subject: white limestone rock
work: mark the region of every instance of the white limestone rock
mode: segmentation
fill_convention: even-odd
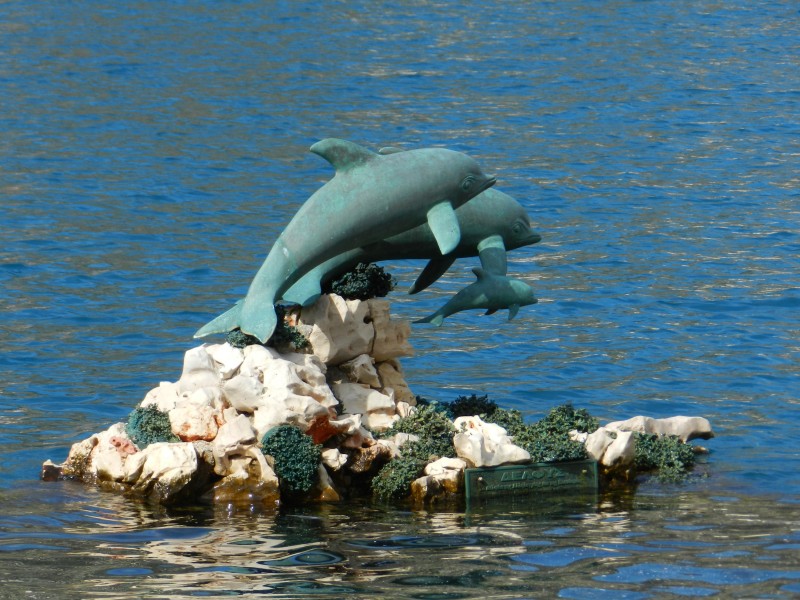
[[[382,385],[376,387],[391,388],[394,392],[394,396],[397,403],[404,402],[411,406],[416,406],[416,396],[410,389],[405,379],[402,369],[398,360],[394,359],[390,359],[379,363],[375,366]]]
[[[374,331],[374,342],[372,346],[371,356],[378,363],[402,356],[413,356],[413,349],[408,340],[411,331],[409,321],[392,321],[390,315],[390,304],[387,300],[371,299],[367,301]]]
[[[111,426],[107,430],[93,435],[90,439],[94,440],[87,466],[90,472],[101,481],[120,481],[125,478],[127,458],[131,455],[120,451],[120,444],[114,442],[118,439],[128,439],[124,423],[118,423]]]
[[[392,415],[396,413],[396,405],[393,398],[362,384],[352,383],[341,383],[332,385],[333,392],[337,399],[341,402],[345,412],[352,414],[365,414],[375,412],[381,412]]]
[[[132,484],[135,492],[144,495],[155,495],[161,502],[167,502],[181,492],[192,480],[198,469],[198,457],[193,445],[189,443],[172,443],[162,442],[149,445],[140,452],[129,456],[126,460],[126,472],[125,481]]]
[[[426,465],[424,471],[425,475],[440,475],[452,471],[458,471],[463,472],[467,467],[467,463],[463,459],[444,457]]]
[[[308,338],[314,353],[327,365],[338,365],[362,354],[371,354],[375,332],[371,320],[369,303],[356,300],[347,301],[335,294],[321,296],[314,305],[302,309],[299,319],[300,325],[310,325],[311,329]]]
[[[644,416],[637,416],[626,420],[609,423],[605,427],[610,430],[617,431],[629,431],[650,434],[677,436],[681,441],[686,442],[695,439],[709,439],[715,437],[708,419],[700,417],[677,416],[669,418],[657,419]]]
[[[400,418],[404,418],[409,416],[414,413],[415,408],[406,402],[397,402],[396,407],[396,413]]]
[[[530,460],[530,453],[515,445],[507,435],[506,430],[496,424],[486,423],[478,416],[460,417],[453,422],[457,432],[454,438],[453,442],[458,457],[463,459],[474,467],[489,466],[498,466],[504,464],[523,462]]]
[[[253,414],[263,403],[263,397],[265,390],[265,386],[258,377],[251,374],[240,374],[234,376],[223,384],[222,391],[225,398],[230,405],[240,412]]]
[[[580,440],[582,436],[572,438],[582,441],[589,457],[598,462],[602,462],[604,454],[610,445],[614,442],[614,438],[611,434],[610,430],[604,427],[600,427],[591,434],[584,434],[585,440]]]
[[[376,433],[380,433],[389,429],[400,417],[395,414],[392,415],[381,412],[373,412],[363,415],[363,425],[369,430]]]
[[[233,346],[226,342],[222,344],[207,345],[206,350],[215,362],[217,372],[218,372],[223,380],[228,380],[236,374],[244,359],[244,355],[242,350]]]
[[[339,367],[348,377],[351,382],[364,384],[377,389],[381,387],[381,382],[373,360],[368,354],[362,354],[351,360],[340,364]]]
[[[335,448],[329,448],[323,450],[321,454],[321,463],[333,471],[337,471],[343,467],[347,462],[348,456]]]
[[[185,353],[183,371],[180,379],[177,383],[179,393],[192,392],[201,388],[219,386],[221,381],[214,359],[209,354],[205,346],[199,346],[189,350]]]
[[[243,415],[239,415],[229,420],[220,427],[217,435],[212,444],[212,449],[215,462],[215,472],[221,475],[226,475],[230,467],[230,457],[237,455],[244,454],[248,448],[256,443],[256,434],[248,418]]]
[[[153,406],[160,411],[167,413],[175,408],[181,397],[178,384],[170,382],[161,382],[158,387],[151,390],[147,393],[144,399],[139,405],[143,408]]]
[[[618,470],[633,466],[635,455],[635,439],[632,432],[620,431],[616,433],[616,437],[607,448],[602,457],[601,463],[605,468]]]

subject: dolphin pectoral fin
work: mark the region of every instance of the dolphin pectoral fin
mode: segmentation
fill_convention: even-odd
[[[430,260],[408,291],[409,294],[415,294],[425,289],[437,280],[448,270],[455,260],[455,257],[449,256],[441,257]]]
[[[508,307],[509,313],[508,321],[509,319],[509,321],[515,318],[515,317],[518,313],[520,306],[519,304],[512,304],[512,305]]]
[[[427,222],[435,238],[442,255],[445,255],[453,251],[457,247],[461,237],[459,225],[455,212],[450,202],[445,201],[437,204],[430,209],[427,214]]]
[[[481,264],[484,270],[494,275],[507,276],[507,256],[502,237],[498,235],[493,235],[482,240],[477,247]]]
[[[221,315],[217,317],[202,327],[194,334],[193,338],[201,338],[216,333],[226,333],[238,328],[240,319],[242,300],[239,300],[233,307]]]
[[[493,309],[489,309],[483,314],[486,315],[491,315],[495,313],[499,309],[494,308]]]
[[[309,306],[317,301],[321,294],[321,288],[319,274],[315,269],[305,275],[288,290],[283,296],[282,300],[292,304],[298,304],[302,306]]]
[[[310,151],[328,160],[337,172],[350,170],[364,164],[377,157],[377,154],[359,145],[352,142],[335,138],[327,138],[315,143],[311,146]]]

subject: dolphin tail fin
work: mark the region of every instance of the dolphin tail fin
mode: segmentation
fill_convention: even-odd
[[[415,294],[427,288],[448,270],[455,260],[455,257],[449,256],[443,256],[432,260],[428,263],[409,290],[408,294]]]
[[[194,334],[193,338],[201,338],[216,333],[226,333],[239,327],[242,301],[240,300],[230,309],[214,319],[202,327]]]
[[[414,321],[414,323],[431,323],[440,328],[444,319],[443,315],[438,312],[421,319]]]

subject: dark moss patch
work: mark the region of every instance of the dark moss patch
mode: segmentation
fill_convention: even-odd
[[[447,410],[452,419],[464,416],[479,416],[483,421],[499,425],[505,429],[509,435],[515,435],[525,425],[520,411],[512,409],[501,409],[495,401],[489,400],[488,395],[480,396],[473,394],[469,396],[460,396],[447,406]]]
[[[437,457],[454,456],[453,437],[456,433],[451,421],[445,413],[441,411],[439,405],[435,403],[425,405],[418,405],[412,414],[397,421],[381,437],[390,437],[397,433],[404,433],[413,434],[419,436],[419,441],[403,445],[402,452],[404,456],[411,454],[427,459],[433,456]]]
[[[383,466],[371,482],[371,488],[374,496],[378,499],[384,501],[404,499],[410,495],[410,487],[414,480],[421,476],[427,461],[419,458],[413,452],[408,455],[404,455],[391,461]],[[410,443],[403,447],[403,452]]]
[[[277,323],[276,328],[273,334],[267,342],[263,344],[255,337],[245,333],[238,329],[229,332],[226,337],[226,341],[232,346],[240,349],[250,345],[260,345],[286,349],[287,345],[290,349],[299,351],[308,348],[310,344],[307,338],[295,327],[287,324],[285,320],[288,308],[282,305],[275,305],[275,309],[277,317]]]
[[[126,425],[126,433],[135,444],[141,449],[151,444],[161,442],[179,442],[179,438],[173,434],[168,414],[159,410],[154,406],[135,408],[129,415]]]
[[[269,430],[262,439],[262,452],[272,457],[274,461],[274,470],[279,479],[282,496],[286,495],[290,498],[309,492],[317,481],[318,469],[321,458],[321,446],[314,443],[311,438],[292,425],[280,425]]]
[[[353,269],[334,280],[323,285],[323,293],[334,293],[348,300],[365,300],[373,298],[387,296],[396,285],[394,278],[381,267],[371,263],[359,263]]]
[[[508,431],[514,438],[514,443],[530,452],[533,462],[560,462],[585,459],[587,455],[583,444],[569,439],[569,431],[576,430],[583,432],[592,432],[599,427],[599,422],[584,409],[577,410],[569,403],[552,409],[544,419],[529,425],[525,425],[514,431]]]
[[[645,472],[657,471],[656,477],[662,482],[679,482],[684,480],[695,463],[695,455],[691,445],[685,443],[675,436],[660,436],[652,434],[634,433],[636,442],[635,451],[635,465],[638,471]]]

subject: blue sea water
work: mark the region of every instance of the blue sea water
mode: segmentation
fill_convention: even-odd
[[[659,0],[461,2],[143,1],[20,2],[3,2],[0,46],[0,598],[248,597],[568,598],[794,597],[800,594],[800,380],[800,9],[793,1]],[[533,285],[540,303],[522,309],[516,320],[460,312],[439,329],[415,325],[412,340],[418,354],[402,363],[415,393],[447,401],[463,393],[481,393],[534,419],[567,400],[605,420],[686,414],[709,417],[717,434],[694,479],[677,487],[648,482],[576,511],[519,510],[495,513],[408,512],[371,506],[329,506],[248,514],[208,508],[160,509],[73,484],[37,481],[42,460],[62,461],[72,443],[123,419],[157,382],[176,380],[193,332],[243,294],[271,244],[302,202],[333,175],[329,165],[306,150],[325,136],[349,139],[370,148],[444,146],[468,153],[527,209],[543,241],[509,255],[509,273]],[[473,279],[466,259],[422,295],[404,295],[421,264],[387,264],[401,283],[391,297],[396,318],[414,319],[431,312]]]

